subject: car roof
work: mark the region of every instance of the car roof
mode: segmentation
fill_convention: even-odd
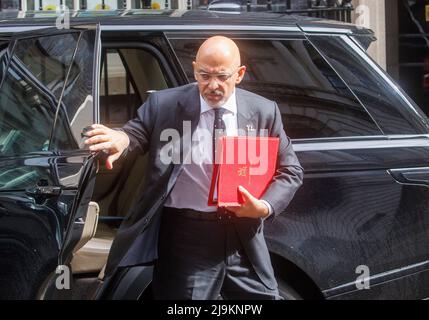
[[[201,25],[212,26],[221,28],[226,25],[232,26],[255,27],[276,27],[280,28],[291,27],[298,27],[304,31],[313,32],[322,32],[349,33],[367,35],[373,35],[372,31],[368,29],[358,27],[352,24],[330,20],[326,20],[317,18],[273,12],[241,12],[238,14],[232,14],[221,12],[214,12],[207,10],[164,10],[142,9],[133,9],[135,10],[89,11],[84,10],[74,11],[70,11],[70,23],[100,23],[100,25],[121,25],[125,26],[130,25],[159,25],[172,26]],[[58,15],[55,11],[28,11],[24,12],[0,12],[0,20],[1,26],[54,26],[57,19]]]

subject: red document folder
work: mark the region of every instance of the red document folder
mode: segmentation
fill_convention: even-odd
[[[276,163],[279,144],[279,139],[271,137],[231,136],[225,136],[218,140],[220,151],[214,165],[210,191],[209,194],[208,205],[215,206],[237,206],[242,204],[243,200],[238,189],[240,185],[246,189],[255,197],[259,199],[264,193],[271,182],[276,169]]]

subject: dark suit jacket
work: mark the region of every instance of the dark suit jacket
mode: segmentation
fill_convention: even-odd
[[[112,245],[106,269],[106,275],[110,276],[116,267],[149,264],[157,259],[158,232],[163,204],[173,187],[182,166],[181,164],[164,164],[160,159],[160,150],[169,142],[160,140],[160,133],[167,128],[173,128],[179,131],[182,140],[189,139],[183,129],[183,121],[191,121],[191,135],[196,128],[200,117],[199,89],[195,83],[152,93],[146,102],[138,109],[136,118],[130,121],[122,128],[130,137],[130,144],[127,152],[149,153],[149,158],[144,193],[140,194],[135,204],[123,222]],[[259,133],[259,129],[268,129],[269,136],[280,137],[280,143],[277,162],[277,170],[272,182],[262,198],[270,203],[276,216],[284,211],[302,183],[303,171],[292,148],[290,139],[285,135],[280,112],[276,103],[250,92],[236,88],[238,128],[245,130],[249,124]],[[248,257],[262,281],[270,288],[276,287],[271,278],[272,269],[263,233],[263,219],[240,218],[236,225],[237,230]],[[188,148],[181,153],[182,157],[190,153]]]

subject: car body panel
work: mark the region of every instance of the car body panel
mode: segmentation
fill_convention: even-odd
[[[359,291],[356,285],[359,275],[356,271],[359,266],[368,266],[370,289],[365,291],[366,298],[386,298],[390,296],[386,290],[385,295],[379,295],[379,289],[372,291],[373,285],[377,286],[389,281],[397,281],[398,293],[405,294],[414,299],[423,298],[429,294],[422,289],[414,292],[408,289],[409,279],[403,278],[404,274],[411,275],[427,267],[429,252],[426,242],[428,232],[429,218],[426,200],[429,194],[428,186],[414,185],[410,182],[401,183],[390,173],[389,167],[401,173],[406,167],[422,167],[412,179],[428,179],[426,171],[429,162],[422,162],[423,158],[427,159],[429,148],[429,138],[422,138],[416,144],[410,139],[404,139],[400,145],[381,140],[376,143],[353,143],[295,143],[294,148],[305,170],[304,184],[295,196],[285,213],[281,214],[275,221],[266,225],[265,232],[270,250],[278,255],[290,257],[291,261],[300,267],[314,281],[327,297],[354,291]],[[400,268],[409,267],[405,271]]]

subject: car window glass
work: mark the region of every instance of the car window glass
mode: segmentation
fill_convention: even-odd
[[[132,94],[135,93],[134,87],[129,78],[129,75],[118,51],[115,49],[111,49],[104,52],[103,66],[101,76],[102,82],[100,86],[100,95],[118,95]],[[109,89],[109,92],[106,92],[105,88]],[[108,73],[108,77],[105,77],[106,72]]]
[[[119,127],[135,116],[136,111],[147,98],[152,90],[160,90],[168,88],[167,80],[161,67],[159,62],[151,52],[137,48],[107,48],[103,50],[102,59],[100,90],[100,114],[101,122],[110,127]]]
[[[307,40],[296,39],[286,40],[253,40],[239,39],[235,41],[240,48],[242,64],[247,66],[247,72],[239,87],[261,95],[271,100],[276,101],[281,112],[285,130],[292,139],[302,139],[380,135],[381,132],[364,108],[342,80],[323,58]],[[194,81],[192,65],[198,47],[204,39],[177,40],[171,39],[172,44],[178,57],[181,61],[190,81]]]
[[[104,49],[102,56],[102,61],[100,87],[100,117],[102,123],[112,127],[119,126],[125,123],[135,115],[135,111],[141,104],[141,97],[135,88],[135,84],[129,70],[125,65],[125,62],[120,54],[118,49]]]
[[[87,30],[82,32],[73,62],[74,71],[70,73],[64,92],[58,114],[57,123],[53,137],[52,145],[52,149],[67,150],[86,147],[83,142],[82,130],[86,127],[94,123],[94,107],[93,86],[94,64],[96,61],[95,44],[96,30]]]
[[[92,123],[94,119],[93,79],[94,57],[94,50],[96,30],[78,31],[73,30],[68,33],[38,37],[18,39],[15,44],[12,59],[5,73],[0,92],[0,156],[24,154],[30,152],[44,151],[52,149],[72,149],[83,147],[82,129]],[[58,115],[53,141],[49,141],[56,114]],[[1,57],[1,65],[5,64],[7,54]],[[57,107],[61,99],[61,103],[57,114]]]
[[[313,36],[309,38],[315,45],[322,52],[329,62],[365,106],[368,111],[379,125],[385,134],[415,134],[428,132],[428,128],[423,125],[425,121],[423,114],[419,108],[415,105],[411,107],[398,93],[402,90],[398,87],[392,87],[362,56],[358,51],[353,49],[340,36]]]
[[[0,156],[18,155],[38,151],[46,151],[49,147],[49,140],[52,126],[55,116],[58,99],[64,80],[64,73],[60,72],[71,62],[60,54],[56,45],[65,44],[59,39],[63,36],[48,36],[43,38],[27,39],[18,40],[15,45],[16,50],[5,73],[0,92]],[[60,75],[48,76],[53,65],[59,68]],[[31,53],[32,63],[23,55],[27,49]],[[3,55],[1,65],[5,64],[7,55]]]
[[[66,34],[25,39],[18,41],[14,50],[14,56],[19,59],[23,67],[27,69],[34,77],[54,95],[56,99],[60,98],[61,92],[66,78],[66,74],[71,64],[79,35],[79,33]],[[70,75],[73,79],[78,72],[77,67],[74,63],[70,69]]]

